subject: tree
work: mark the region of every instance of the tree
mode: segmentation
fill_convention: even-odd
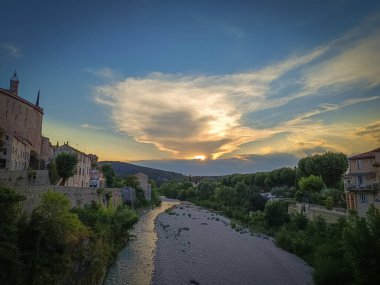
[[[289,220],[289,216],[287,212],[288,210],[288,204],[282,201],[268,201],[265,206],[264,215],[266,221],[269,226],[279,226],[285,223]]]
[[[329,187],[333,187],[338,188],[340,182],[343,174],[344,174],[348,167],[348,163],[347,156],[342,153],[338,153],[328,152],[321,155],[316,155],[309,157],[303,158],[299,161],[298,166],[298,172],[299,176],[311,176],[309,175],[321,176],[325,184]]]
[[[57,170],[55,161],[53,160],[48,164],[48,168],[49,174],[50,183],[54,185],[58,182],[59,178],[59,176]]]
[[[109,187],[113,187],[115,182],[115,177],[116,175],[111,165],[112,164],[105,164],[103,165],[102,165],[101,169],[105,177],[106,182],[106,186]]]
[[[62,178],[61,185],[63,185],[66,183],[67,179],[75,175],[77,171],[78,158],[76,154],[67,152],[63,152],[59,154],[56,156],[55,161],[57,172],[60,178]]]
[[[18,284],[22,283],[22,279],[20,275],[20,272],[22,268],[21,255],[18,245],[18,241],[19,229],[18,225],[21,215],[19,204],[25,198],[13,190],[6,188],[0,187],[0,264],[0,280],[2,280],[3,284]]]
[[[40,204],[32,213],[29,229],[32,248],[32,253],[30,257],[30,268],[28,284],[58,284],[73,268],[76,260],[80,259],[82,253],[80,250],[83,243],[89,237],[90,233],[88,229],[83,225],[76,214],[70,212],[70,201],[61,193],[50,191],[43,194]]]
[[[312,175],[308,177],[303,177],[299,180],[298,185],[300,190],[303,194],[305,196],[310,198],[311,194],[320,193],[323,188],[324,190],[325,186],[323,180],[320,176],[316,176]]]

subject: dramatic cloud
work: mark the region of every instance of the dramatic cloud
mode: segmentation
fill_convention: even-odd
[[[350,144],[358,144],[354,140],[361,136],[368,135],[378,139],[378,123],[355,133],[351,131],[359,126],[355,122],[337,123],[325,123],[320,119],[322,114],[336,112],[355,105],[363,104],[370,101],[379,104],[380,96],[370,92],[380,85],[380,58],[378,54],[380,47],[380,34],[378,30],[358,37],[358,33],[351,32],[340,39],[303,55],[295,55],[286,60],[256,71],[214,76],[153,73],[145,77],[131,78],[95,88],[94,97],[97,103],[110,107],[111,117],[119,129],[141,142],[151,143],[161,150],[170,151],[175,158],[191,158],[201,155],[214,159],[237,151],[242,145],[256,141],[268,139],[277,134],[287,134],[284,141],[279,141],[258,149],[252,149],[252,153],[268,153],[279,152],[303,155],[324,150],[348,150]],[[256,128],[254,120],[249,118],[265,110],[267,114],[275,113],[276,108],[285,107],[289,110],[295,110],[290,118],[280,116],[268,127]],[[297,109],[292,108],[294,103],[301,102],[307,96],[312,104],[304,104]],[[355,95],[346,91],[354,89],[360,91]],[[348,38],[354,39],[347,45]]]
[[[373,141],[378,144],[380,143],[380,121],[376,121],[378,122],[373,123],[361,128],[355,132],[355,135],[361,137],[363,137],[368,140]]]
[[[284,167],[293,167],[297,164],[299,159],[295,155],[284,153],[271,153],[273,154],[261,155],[248,155],[237,158],[210,160],[201,161],[203,160],[164,160],[142,161],[133,162],[134,164],[142,166],[156,168],[164,170],[178,172],[187,175],[198,175],[202,176],[207,175],[214,176],[225,175],[235,173],[250,173],[262,171],[269,171],[275,168]]]
[[[0,45],[0,47],[7,55],[15,58],[19,58],[22,57],[22,50],[21,46],[11,43],[4,43]]]

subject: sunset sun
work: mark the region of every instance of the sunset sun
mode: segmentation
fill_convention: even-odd
[[[206,156],[204,155],[199,155],[195,156],[191,159],[201,160],[205,160],[206,158]]]

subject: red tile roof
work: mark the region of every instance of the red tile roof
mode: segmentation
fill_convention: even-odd
[[[370,158],[374,158],[376,152],[380,152],[380,147],[378,148],[377,148],[371,151],[360,154],[350,157],[348,158],[351,160],[363,159]]]

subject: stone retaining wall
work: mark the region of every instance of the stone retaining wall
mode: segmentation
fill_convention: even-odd
[[[122,204],[122,194],[121,189],[117,188],[85,188],[75,187],[53,186],[31,186],[27,187],[13,187],[17,192],[25,196],[26,198],[22,205],[24,212],[30,215],[34,208],[38,205],[41,200],[42,194],[50,190],[62,193],[69,199],[72,207],[84,207],[84,205],[90,205],[93,201],[101,204],[106,207],[116,207]]]
[[[33,171],[26,170],[16,171],[0,170],[0,185],[9,187],[42,186],[50,185],[49,175],[48,170],[31,170]]]

